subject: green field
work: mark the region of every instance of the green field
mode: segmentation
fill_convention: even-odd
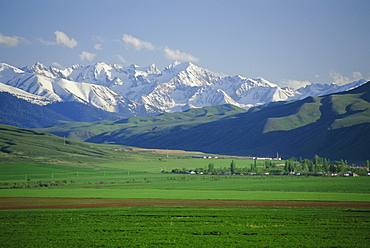
[[[370,177],[317,177],[295,176],[203,175],[197,175],[166,173],[161,173],[160,171],[184,167],[192,168],[197,167],[206,167],[210,160],[217,167],[227,167],[232,159],[178,159],[174,158],[152,159],[143,157],[140,161],[126,161],[97,164],[90,168],[72,166],[61,166],[56,164],[32,163],[10,163],[0,164],[2,172],[0,182],[3,188],[0,192],[0,197],[74,197],[97,198],[118,198],[183,199],[219,199],[242,200],[297,200],[320,201],[357,201],[370,202]],[[248,167],[251,161],[243,159],[235,160],[240,166]],[[42,184],[59,184],[48,187],[38,187]]]
[[[2,173],[0,195],[3,207],[9,204],[16,208],[37,208],[0,210],[0,244],[5,247],[178,247],[359,247],[369,247],[370,212],[368,207],[364,208],[359,203],[370,203],[370,177],[313,177],[299,176],[199,175],[164,173],[159,171],[185,167],[189,168],[204,167],[211,161],[218,167],[227,167],[232,159],[199,159],[168,157],[156,157],[152,154],[144,154],[120,161],[114,160],[110,163],[104,161],[94,164],[74,162],[67,163],[38,161],[33,158],[33,162],[23,162],[0,163]],[[329,205],[325,207],[298,207],[305,202],[309,205],[316,202],[340,204],[348,202],[352,207],[334,207]],[[90,208],[99,203],[105,203],[111,206],[118,203],[114,199],[124,203],[138,203],[136,207],[129,206]],[[255,202],[261,206],[254,207],[231,205],[232,203]],[[238,165],[247,167],[253,162],[243,159],[235,159]],[[37,187],[38,183],[59,182],[58,186]],[[272,206],[288,201],[291,207]],[[188,203],[198,203],[200,207],[182,206]],[[71,204],[58,210],[58,197],[60,204]],[[167,207],[161,202],[172,203],[172,207]],[[223,204],[231,202],[227,207]]]
[[[0,232],[2,246],[7,247],[368,247],[370,243],[368,235],[370,231],[368,209],[316,208],[230,208],[220,207],[207,208],[177,207],[130,207],[124,208],[41,210],[8,210],[0,212],[1,228]]]
[[[245,171],[253,165],[254,161],[236,157],[213,159],[198,159],[191,157],[204,154],[196,152],[139,149],[125,146],[98,145],[69,140],[34,131],[3,126],[1,130],[0,147],[0,246],[9,247],[222,247],[369,247],[370,211],[370,176],[349,177],[298,176],[276,175],[198,175],[169,173],[174,169],[189,170],[207,168],[211,162],[218,169],[228,171],[232,161]],[[257,171],[265,170],[263,161],[257,161]],[[276,166],[266,170],[282,171],[284,167]],[[275,164],[285,162],[275,160]]]

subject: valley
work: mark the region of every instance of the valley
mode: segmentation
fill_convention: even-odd
[[[225,105],[192,109],[184,112],[163,114],[152,117],[135,117],[113,121],[105,121],[89,123],[68,123],[38,130],[89,142],[125,145],[147,148],[194,150],[210,153],[229,155],[260,157],[274,157],[277,152],[284,158],[296,157],[311,158],[316,155],[337,160],[366,161],[370,153],[369,132],[370,115],[369,90],[370,84],[367,83],[359,87],[349,91],[318,97],[308,97],[302,100],[271,103],[246,110],[230,105]]]
[[[370,176],[350,177],[340,177],[276,175],[249,174],[255,163],[257,172],[269,170],[284,172],[284,167],[271,167],[266,169],[265,161],[248,160],[242,157],[224,157],[219,155],[179,150],[145,149],[119,145],[85,143],[33,130],[0,125],[0,214],[2,243],[11,246],[39,246],[45,244],[57,246],[65,246],[81,242],[82,247],[102,244],[114,247],[120,244],[150,246],[155,244],[182,246],[184,236],[191,239],[194,245],[216,241],[221,245],[231,245],[252,244],[256,242],[277,245],[283,241],[292,247],[302,247],[295,239],[286,240],[286,236],[298,238],[311,237],[308,246],[319,243],[323,246],[344,245],[343,241],[329,238],[336,234],[347,237],[345,243],[361,247],[368,245],[368,239],[348,236],[349,229],[362,237],[368,232],[368,210],[370,206]],[[246,175],[194,174],[169,173],[178,168],[190,169],[210,167],[230,171],[232,162],[237,164],[235,169],[244,168]],[[192,158],[203,157],[220,157],[216,159]],[[277,164],[286,161],[270,161]],[[317,225],[321,227],[318,236]],[[268,238],[260,238],[268,233]]]
[[[161,72],[153,65],[146,68],[135,66],[125,68],[98,63],[93,66],[77,66],[63,70],[48,68],[38,63],[30,67],[16,68],[2,64],[0,72],[2,76],[0,99],[1,106],[0,131],[0,214],[2,243],[11,246],[75,245],[80,241],[82,247],[92,245],[181,246],[185,236],[195,245],[216,242],[222,246],[235,246],[258,243],[273,246],[284,243],[291,247],[303,247],[299,240],[309,237],[308,248],[318,244],[322,247],[348,245],[355,247],[368,247],[368,210],[370,206],[369,148],[370,144],[370,84],[360,80],[344,86],[330,85],[309,85],[301,89],[281,88],[261,78],[251,79],[240,76],[220,76],[189,63],[173,63]],[[348,235],[349,225],[358,236]],[[167,234],[161,235],[157,230],[164,230]],[[346,237],[346,242],[334,237]],[[318,235],[317,225],[322,226]],[[74,232],[67,237],[63,234]]]

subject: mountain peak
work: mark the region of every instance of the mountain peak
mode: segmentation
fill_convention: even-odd
[[[14,71],[16,73],[21,73],[25,71],[21,70],[20,69],[5,63],[0,63],[0,72],[2,72],[6,70],[10,70],[9,69]]]
[[[94,66],[94,71],[98,72],[99,74],[102,71],[110,71],[112,68],[113,67],[109,65],[104,62],[98,62],[100,63],[96,63]]]
[[[147,67],[146,72],[149,74],[160,74],[161,72],[153,62],[151,65]]]
[[[30,70],[30,72],[36,72],[36,73],[41,71],[44,70],[48,70],[48,69],[44,64],[40,62],[36,62],[34,65],[26,67],[26,68]]]
[[[182,63],[179,61],[175,61],[173,62],[169,65],[165,68],[173,68]]]
[[[55,76],[51,70],[42,63],[40,62],[36,62],[34,65],[30,66],[22,67],[21,69],[26,72],[28,73],[32,73],[37,75],[44,76],[50,78],[55,78]]]
[[[95,62],[95,67],[111,67],[111,66],[104,62],[97,62],[96,64]]]
[[[90,65],[77,65],[61,70],[50,68],[39,62],[32,66],[18,69],[6,64],[0,64],[0,78],[2,83],[24,90],[31,94],[47,97],[51,101],[78,101],[90,104],[111,111],[120,111],[127,108],[127,104],[131,101],[129,108],[142,109],[144,115],[157,114],[163,112],[181,111],[184,106],[193,106],[200,107],[216,105],[222,103],[230,103],[245,108],[275,101],[281,101],[297,99],[302,99],[308,96],[315,96],[349,90],[361,84],[361,81],[342,86],[332,85],[312,85],[300,90],[282,88],[262,78],[248,78],[240,75],[232,76],[222,76],[189,62],[174,61],[161,72],[154,63],[144,68],[134,64],[124,67],[109,64],[101,62]],[[120,99],[127,99],[124,104]],[[120,108],[122,104],[126,107]]]
[[[194,69],[198,69],[200,68],[190,62],[182,62],[176,61],[165,67],[164,72],[174,75],[177,75],[179,72],[187,70],[190,68]]]

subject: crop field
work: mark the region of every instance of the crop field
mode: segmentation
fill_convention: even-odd
[[[369,220],[370,212],[366,209],[322,208],[288,208],[276,207],[270,208],[248,207],[151,207],[127,207],[123,208],[56,209],[39,210],[4,210],[0,212],[1,226],[0,231],[2,246],[7,247],[172,247],[368,247],[370,243],[368,235],[370,231]]]
[[[211,159],[173,158],[166,158],[165,156],[157,158],[152,158],[156,155],[152,153],[147,153],[143,156],[130,158],[125,157],[121,160],[114,157],[109,161],[104,161],[97,163],[87,163],[59,161],[50,162],[41,158],[33,157],[34,162],[16,162],[0,163],[1,172],[0,177],[0,182],[23,182],[29,178],[34,181],[52,181],[57,179],[62,180],[77,180],[80,182],[95,182],[105,180],[111,181],[120,180],[140,179],[151,177],[168,177],[168,175],[159,175],[162,171],[169,172],[174,169],[181,169],[185,168],[189,170],[197,168],[207,168],[209,163],[213,163],[216,168],[228,168],[233,159]],[[240,167],[249,168],[254,161],[243,159],[237,159],[236,164]],[[156,151],[160,154],[167,151]],[[171,173],[171,177],[177,176]],[[146,175],[150,172],[150,176]],[[134,175],[138,175],[136,179]]]
[[[132,150],[128,153],[118,151],[112,146],[105,155],[96,160],[92,157],[77,156],[66,159],[62,155],[54,156],[41,155],[26,157],[8,157],[0,163],[0,246],[11,247],[230,247],[369,247],[370,211],[370,177],[328,177],[269,175],[197,175],[168,173],[174,169],[184,169],[207,168],[209,163],[213,163],[215,168],[228,168],[233,159],[238,167],[249,168],[254,161],[235,158],[211,159],[195,159],[185,151],[147,150]]]

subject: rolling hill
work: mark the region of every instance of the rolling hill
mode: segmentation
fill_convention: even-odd
[[[37,130],[50,133],[63,137],[63,136],[81,141],[87,141],[94,142],[94,140],[98,140],[100,136],[105,137],[112,132],[118,135],[117,139],[126,138],[131,136],[150,133],[153,135],[171,133],[173,128],[180,126],[183,129],[204,123],[213,121],[232,115],[239,113],[244,113],[247,111],[232,105],[227,104],[225,105],[213,106],[209,107],[190,109],[186,111],[177,113],[166,113],[151,117],[132,117],[113,121],[111,120],[107,120],[95,122],[85,122],[65,123],[45,128],[40,128]],[[112,140],[105,140],[101,143],[117,143],[116,138]]]
[[[166,122],[161,123],[161,129],[156,124],[144,129],[140,122],[132,123],[132,126],[100,134],[87,140],[88,142],[122,144],[150,148],[197,150],[210,153],[256,156],[275,156],[278,151],[284,158],[295,157],[312,157],[316,154],[320,156],[335,159],[362,160],[369,159],[370,149],[370,82],[347,92],[328,95],[320,97],[309,97],[302,100],[272,103],[219,119],[202,123],[196,123],[197,117],[191,123],[173,123],[167,126]]]
[[[23,156],[61,156],[68,157],[75,156],[80,157],[85,156],[100,157],[109,155],[108,150],[98,148],[90,144],[69,139],[65,139],[51,134],[41,132],[34,130],[21,128],[0,124],[0,154],[5,154]]]
[[[77,102],[57,102],[47,105],[42,106],[31,103],[23,99],[17,97],[7,92],[0,92],[0,124],[10,125],[25,128],[37,128],[50,126],[58,124],[62,122],[91,121],[89,122],[105,119],[111,120],[121,118],[123,114],[112,113]]]

